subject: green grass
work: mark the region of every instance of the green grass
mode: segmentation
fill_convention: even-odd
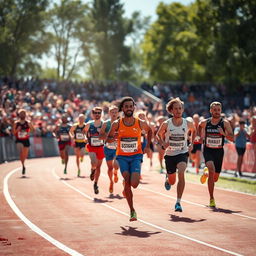
[[[252,194],[256,195],[256,181],[253,181],[239,178],[231,177],[219,177],[218,183],[217,181],[214,186],[218,187],[228,189],[235,191],[243,192]],[[186,180],[200,184],[200,175],[198,175],[191,173],[186,173]]]
[[[221,177],[220,175],[218,182],[216,183],[215,184],[216,187],[223,188],[235,191],[247,193],[256,195],[256,181],[244,179],[233,177]],[[189,172],[186,172],[186,181],[189,181],[194,183],[201,184],[200,181],[201,174],[197,175],[197,174]],[[159,172],[159,169],[161,168],[156,168],[155,171]]]

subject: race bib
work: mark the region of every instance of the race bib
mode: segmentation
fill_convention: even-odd
[[[25,131],[19,131],[18,134],[18,138],[26,138],[28,135],[29,134]]]
[[[132,137],[130,138],[121,138],[120,145],[121,150],[125,153],[137,152],[138,150],[138,142],[137,138]]]
[[[106,145],[107,148],[112,149],[116,149],[117,147],[117,143],[115,142],[110,142],[112,143],[107,142]]]
[[[184,149],[186,141],[185,142],[185,137],[183,136],[177,135],[175,136],[170,136],[169,139],[169,148],[170,146],[171,150],[176,151],[180,151]]]
[[[103,144],[103,140],[100,140],[99,137],[92,137],[91,140],[91,145],[94,146],[102,146]]]
[[[60,137],[61,141],[69,141],[70,139],[69,135],[67,134],[61,134]]]
[[[207,137],[206,140],[206,146],[210,148],[221,148],[222,146],[222,138],[217,138]]]
[[[76,133],[76,139],[79,140],[84,140],[85,138],[84,134],[80,133]]]
[[[185,142],[184,141],[180,142],[174,141],[170,141],[170,146],[171,150],[178,151],[179,150],[183,150],[185,146]]]

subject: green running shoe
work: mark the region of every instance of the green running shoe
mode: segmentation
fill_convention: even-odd
[[[131,211],[130,217],[130,221],[137,221],[137,215],[135,211]]]
[[[208,205],[212,208],[216,208],[216,204],[214,199],[210,199],[210,204]]]

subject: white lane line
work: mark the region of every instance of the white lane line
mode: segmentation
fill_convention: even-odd
[[[37,226],[34,224],[27,218],[24,215],[14,202],[9,192],[8,181],[11,176],[21,168],[16,168],[6,175],[4,179],[3,190],[4,195],[6,200],[12,209],[19,218],[30,228],[36,233],[63,251],[73,256],[83,256],[83,255],[76,251],[68,247],[62,243],[58,241],[43,231]]]
[[[137,189],[145,190],[146,191],[163,196],[164,197],[171,198],[175,200],[178,198],[169,195],[149,189],[142,185],[139,185]],[[233,212],[231,212],[229,213],[240,217],[241,217],[249,219],[256,220],[256,217],[249,216]],[[183,202],[193,205],[201,207],[208,208],[207,206],[202,204],[196,203],[186,200],[182,199],[182,203]],[[104,176],[102,177],[108,178],[108,176],[104,174],[101,174],[101,176]]]
[[[171,198],[175,200],[178,198],[171,196],[170,196],[163,193],[159,192],[146,188],[143,186],[139,186],[138,188],[142,190],[143,190],[156,194],[169,198]],[[236,215],[240,217],[246,218],[254,220],[256,220],[256,217],[253,217],[237,213],[233,212],[230,212],[230,214]],[[182,202],[186,202],[186,203],[201,207],[208,208],[206,205],[196,203],[186,200],[182,199]]]
[[[175,235],[202,245],[221,251],[232,255],[238,256],[242,256],[243,255],[232,251],[227,250],[222,248],[193,238],[176,232],[159,226],[143,220],[142,219],[138,219],[138,221],[144,224],[152,227],[159,230],[164,231],[171,234]],[[65,181],[64,180],[60,180],[60,181],[73,190],[77,192],[84,197],[92,201],[94,201],[94,198],[86,194],[75,187],[71,185]],[[114,211],[126,216],[130,216],[128,214],[113,207],[105,203],[103,203],[99,205],[101,205]],[[60,179],[60,178],[55,172],[54,167],[52,170],[53,175],[58,179]]]

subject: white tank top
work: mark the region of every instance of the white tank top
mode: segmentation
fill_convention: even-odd
[[[166,150],[165,154],[170,156],[174,156],[180,154],[188,152],[187,139],[188,127],[186,119],[182,118],[182,124],[179,126],[175,126],[172,121],[172,117],[168,120],[167,131],[165,136],[165,140],[168,144],[169,142],[169,146]]]

